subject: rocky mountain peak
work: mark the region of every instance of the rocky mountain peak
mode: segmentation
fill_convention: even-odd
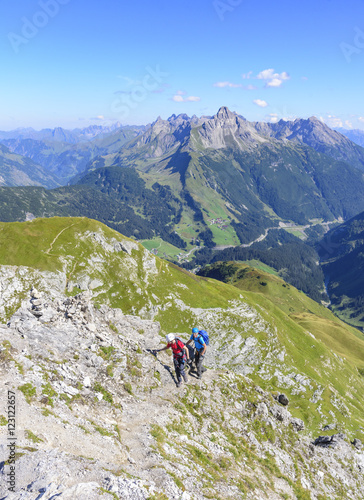
[[[174,122],[176,120],[190,120],[190,118],[186,113],[182,113],[178,115],[174,114],[172,114],[168,119],[169,122]]]
[[[218,110],[217,114],[210,118],[207,117],[202,123],[202,126],[198,128],[198,133],[204,147],[210,147],[216,149],[231,147],[247,150],[258,143],[266,142],[266,138],[260,135],[254,126],[244,118],[235,113],[230,111],[225,105]]]
[[[323,124],[322,120],[318,119],[317,117],[313,115],[314,116],[309,117],[308,120],[308,121],[316,123],[320,123]]]
[[[152,126],[159,122],[163,122],[164,121],[161,117],[160,114],[153,123],[152,121],[151,127]]]
[[[223,120],[233,119],[233,118],[237,116],[237,114],[233,112],[232,112],[225,106],[221,106],[216,115],[216,118]]]

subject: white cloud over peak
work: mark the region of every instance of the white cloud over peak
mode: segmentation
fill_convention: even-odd
[[[321,117],[319,118],[331,128],[340,128],[344,126],[342,119],[333,115],[328,114],[327,116],[323,118]]]
[[[257,99],[253,100],[254,103],[260,107],[264,108],[264,107],[268,106],[268,103],[265,101],[260,99]]]
[[[268,121],[272,123],[277,123],[279,120],[278,114],[276,113],[270,113],[267,118],[268,118]]]

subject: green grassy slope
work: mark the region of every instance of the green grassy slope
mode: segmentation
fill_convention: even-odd
[[[344,323],[328,309],[314,301],[279,277],[269,272],[239,263],[231,262],[229,263],[217,263],[211,267],[211,275],[227,283],[232,284],[242,291],[249,292],[249,296],[257,301],[259,296],[264,297],[264,301],[268,300],[284,313],[288,318],[312,333],[337,354],[346,358],[360,368],[364,368],[364,335],[354,328]],[[206,269],[205,276],[210,275]]]
[[[170,331],[179,333],[187,339],[192,326],[204,326],[211,334],[209,366],[244,373],[267,389],[287,392],[291,401],[291,409],[295,416],[303,418],[307,426],[317,432],[324,423],[335,422],[350,433],[364,425],[361,402],[364,395],[364,378],[360,374],[364,367],[364,340],[360,334],[336,318],[331,313],[276,277],[247,267],[236,285],[196,276],[154,256],[141,246],[98,222],[83,218],[35,219],[28,223],[0,223],[0,264],[8,266],[27,266],[28,272],[18,273],[17,288],[12,303],[14,309],[19,304],[21,293],[34,285],[45,291],[42,279],[37,270],[49,271],[65,277],[65,293],[75,294],[92,282],[93,301],[100,304],[104,303],[121,308],[126,314],[137,314],[160,322],[162,335]]]

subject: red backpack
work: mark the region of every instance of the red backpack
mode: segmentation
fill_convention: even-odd
[[[186,357],[186,353],[184,349],[185,344],[184,343],[182,339],[178,337],[175,337],[176,342],[177,344],[180,349],[180,351],[175,354],[174,352],[174,356],[179,358],[182,357]]]

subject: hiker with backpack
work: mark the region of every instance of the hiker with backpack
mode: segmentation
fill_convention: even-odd
[[[195,345],[195,356],[194,356],[198,378],[201,379],[202,377],[202,373],[207,370],[202,365],[205,355],[208,343],[209,343],[209,338],[207,332],[203,330],[199,330],[198,328],[194,327],[192,330],[192,334],[186,345],[189,345],[193,340]]]
[[[181,339],[171,333],[166,336],[167,344],[163,349],[153,351],[156,353],[171,348],[173,352],[173,358],[174,364],[177,380],[177,387],[180,387],[182,383],[182,376],[185,383],[187,383],[188,379],[185,370],[186,361],[189,360],[189,353],[188,349]]]

